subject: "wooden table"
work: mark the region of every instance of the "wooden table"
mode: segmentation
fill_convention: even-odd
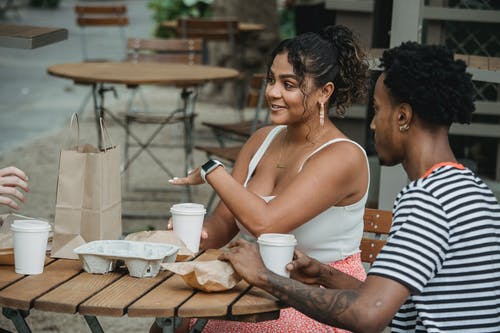
[[[10,24],[0,24],[0,46],[4,47],[28,49],[33,49],[68,39],[68,29],[45,27],[41,27]]]
[[[175,325],[180,322],[180,318],[199,318],[199,326],[203,326],[207,319],[220,319],[255,322],[279,318],[279,305],[274,297],[260,289],[253,287],[242,281],[230,291],[214,293],[207,293],[194,290],[187,286],[179,275],[174,275],[167,271],[161,271],[155,278],[138,278],[130,277],[126,269],[102,275],[83,273],[80,261],[63,259],[51,260],[46,265],[43,273],[39,275],[25,276],[16,274],[13,266],[0,266],[0,304],[3,308],[3,313],[12,320],[18,332],[31,332],[25,320],[31,309],[70,314],[78,313],[84,316],[92,332],[104,332],[96,316],[121,317],[125,315],[132,317],[147,317],[156,318],[157,323],[163,328],[163,332],[173,332]],[[211,260],[217,257],[220,252],[212,250],[199,255],[195,260]]]
[[[70,79],[79,84],[87,84],[92,85],[93,97],[99,148],[103,148],[99,120],[100,116],[104,119],[105,108],[104,103],[105,93],[114,89],[103,85],[108,84],[123,84],[129,87],[135,87],[146,84],[175,86],[181,88],[181,97],[183,101],[184,126],[185,136],[185,169],[186,173],[194,167],[191,165],[193,144],[192,140],[193,126],[192,117],[186,117],[194,113],[194,105],[196,98],[196,87],[211,81],[221,81],[236,78],[239,74],[237,70],[221,67],[201,65],[190,65],[170,63],[140,62],[82,62],[78,63],[67,63],[50,66],[47,71],[50,75]],[[110,112],[105,112],[121,125],[121,121]],[[135,140],[140,142],[138,137],[129,131],[129,135]]]

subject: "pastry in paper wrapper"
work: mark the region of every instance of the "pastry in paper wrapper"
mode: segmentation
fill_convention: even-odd
[[[183,261],[194,256],[193,252],[187,248],[183,241],[171,230],[157,230],[153,231],[143,231],[132,233],[126,236],[124,240],[137,241],[159,243],[166,243],[178,246],[179,248],[176,261]]]
[[[237,274],[229,263],[218,260],[212,260],[208,261],[198,261],[171,263],[161,263],[162,269],[166,269],[182,276],[183,279],[190,287],[207,292],[213,292],[229,290],[235,286],[242,278]]]

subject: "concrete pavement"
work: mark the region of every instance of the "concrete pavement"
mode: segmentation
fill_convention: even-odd
[[[1,23],[59,27],[68,29],[68,40],[32,50],[0,48],[0,153],[11,150],[35,139],[51,133],[66,125],[69,115],[78,109],[85,95],[89,91],[88,87],[74,86],[71,81],[49,76],[45,71],[48,66],[58,63],[82,61],[80,28],[76,26],[73,8],[77,1],[71,0],[63,0],[58,9],[33,8],[26,5],[21,7],[17,16],[15,12],[8,12],[4,18],[0,19]],[[92,50],[88,56],[121,60],[125,53],[125,45],[121,42],[118,28],[88,28],[88,42]],[[126,29],[126,36],[149,37],[153,28],[152,11],[148,9],[146,0],[125,1],[128,7],[130,24]]]

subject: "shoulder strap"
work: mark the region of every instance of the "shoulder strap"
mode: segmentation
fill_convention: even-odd
[[[309,158],[325,147],[338,142],[349,142],[354,144],[360,148],[365,156],[366,157],[367,157],[364,148],[354,141],[344,138],[338,138],[327,141],[323,144],[317,148],[306,157],[300,166],[298,170],[299,173]]]
[[[245,188],[262,157],[270,144],[274,139],[276,135],[286,128],[286,125],[281,125],[273,128],[268,134],[252,158],[249,164],[247,176],[244,184]]]
[[[367,196],[369,191],[370,177],[371,179],[370,172],[370,167],[367,155],[365,149],[360,145],[356,142],[345,138],[337,138],[326,142],[312,152],[305,158],[300,167],[298,170],[299,173],[309,158],[319,151],[323,149],[325,147],[338,142],[348,142],[352,143],[358,147],[362,151],[366,161],[368,170],[368,185],[365,193],[363,197]]]

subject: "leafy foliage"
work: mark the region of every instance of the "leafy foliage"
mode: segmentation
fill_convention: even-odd
[[[210,6],[214,0],[150,0],[147,7],[153,11],[153,18],[156,23],[156,26],[153,34],[158,37],[172,37],[174,32],[160,26],[162,21],[174,20],[181,17],[208,17],[212,15],[212,12]]]

